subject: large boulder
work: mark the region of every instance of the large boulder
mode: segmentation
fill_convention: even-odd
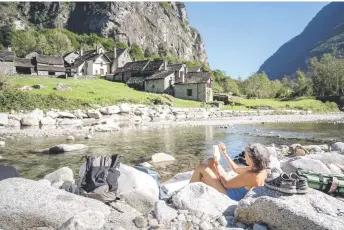
[[[84,212],[79,213],[71,218],[59,228],[57,229],[60,230],[99,230],[103,228],[105,223],[104,213],[97,211],[89,210]]]
[[[68,152],[76,151],[88,148],[89,147],[83,144],[61,144],[50,148],[49,151],[50,154],[58,154]]]
[[[331,173],[331,171],[327,168],[328,167],[319,160],[303,157],[295,157],[289,159],[281,164],[281,167],[284,172],[289,173],[295,173],[297,169],[301,169],[318,173]]]
[[[59,113],[58,113],[54,111],[48,111],[46,114],[46,116],[50,117],[54,119],[59,117]]]
[[[319,153],[324,152],[323,148],[321,147],[323,146],[315,145],[310,145],[306,146],[303,146],[305,149],[311,153]]]
[[[154,209],[154,213],[157,220],[164,223],[169,223],[178,216],[177,210],[174,209],[166,204],[165,201],[161,200],[160,200],[156,202]]]
[[[175,159],[174,157],[168,154],[164,153],[157,153],[153,155],[152,156],[152,163],[158,163],[167,162],[174,161]]]
[[[119,106],[110,106],[102,108],[101,107],[100,111],[102,114],[107,115],[117,114],[121,112],[119,111],[121,111]]]
[[[54,125],[56,124],[56,120],[49,116],[45,117],[44,117],[40,119],[40,124],[43,125]]]
[[[110,214],[110,210],[108,206],[99,201],[72,194],[65,191],[54,188],[35,181],[22,178],[11,178],[1,181],[0,182],[0,226],[4,229],[22,229],[44,227],[51,226],[49,227],[58,228],[73,217],[77,216],[84,212],[91,210],[95,212],[101,212],[105,218]]]
[[[66,118],[73,119],[77,118],[75,115],[69,112],[59,112],[58,114],[60,115],[57,117],[62,118]]]
[[[89,110],[88,109],[87,114],[90,118],[100,119],[102,116],[102,115],[99,111],[95,110]]]
[[[344,154],[344,143],[342,142],[337,142],[331,145],[331,151],[335,151],[341,153],[339,154]]]
[[[118,181],[118,187],[117,196],[122,198],[131,206],[143,214],[147,214],[153,209],[154,205],[159,198],[159,190],[157,182],[152,177],[147,174],[127,165],[121,164],[119,168],[120,174]]]
[[[43,178],[50,181],[51,183],[51,184],[62,181],[62,182],[67,181],[72,181],[70,182],[74,183],[74,177],[73,172],[70,168],[66,167],[63,167],[47,175]]]
[[[196,212],[201,212],[206,214],[214,218],[217,218],[223,214],[232,213],[236,207],[237,201],[232,200],[227,196],[219,192],[215,189],[201,182],[189,184],[175,194],[172,199],[174,206],[178,209],[186,210]]]
[[[343,214],[344,210],[344,202],[342,202],[317,190],[310,189],[308,193],[304,195],[284,195],[283,193],[269,189],[265,187],[259,187],[250,191],[239,203],[235,213],[236,217],[239,221],[249,225],[257,223],[268,225],[272,229],[286,230],[293,229],[312,229],[316,230],[325,229],[342,229],[344,222]]]
[[[319,160],[323,163],[327,165],[328,164],[336,164],[343,165],[344,167],[344,155],[340,154],[336,152],[326,152],[318,154],[313,154],[306,157],[307,158],[318,160]]]
[[[4,126],[8,125],[9,122],[8,115],[3,113],[0,113],[0,126]]]
[[[129,104],[122,104],[118,107],[120,108],[120,113],[126,114],[124,113],[130,113],[130,111],[131,109]]]
[[[39,110],[34,110],[26,116],[21,119],[21,125],[24,126],[39,126],[40,122],[40,119],[43,118],[43,112],[42,112]]]

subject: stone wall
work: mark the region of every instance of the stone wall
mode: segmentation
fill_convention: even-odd
[[[205,84],[178,84],[174,86],[174,96],[177,98],[189,100],[192,100],[206,102],[207,98],[206,97],[206,89]],[[192,90],[192,95],[190,96],[188,96],[188,90]]]
[[[49,76],[48,71],[37,71],[37,75],[42,76],[48,76],[48,74]]]
[[[155,79],[157,80],[153,80],[145,81],[145,91],[155,93],[164,93],[165,89],[165,83],[164,79]]]
[[[118,58],[118,68],[123,67],[126,63],[131,62],[132,62],[132,60],[127,50],[125,50],[122,55],[121,54]]]
[[[14,64],[13,62],[0,62],[0,74],[5,75],[13,75],[15,73],[15,69]]]

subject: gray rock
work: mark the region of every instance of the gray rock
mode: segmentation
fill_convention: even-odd
[[[47,118],[48,116],[54,119],[59,117],[59,113],[58,113],[54,111],[50,111],[46,113]]]
[[[310,171],[313,171],[317,173],[331,173],[331,172],[326,166],[326,165],[321,162],[321,161],[304,157],[295,157],[290,159],[288,159],[285,163],[284,161],[281,165],[282,170],[287,173],[295,173],[298,168]]]
[[[53,187],[57,189],[60,189],[62,186],[64,182],[65,181],[60,181],[56,182],[50,185]]]
[[[55,89],[58,91],[71,91],[72,89],[73,88],[67,85],[61,84],[63,83],[58,83]]]
[[[87,139],[91,139],[94,138],[90,135],[88,135],[84,138]]]
[[[126,104],[122,104],[118,107],[120,108],[120,113],[125,114],[126,113],[130,113],[130,105]]]
[[[5,141],[0,141],[0,147],[4,147],[5,145]]]
[[[61,125],[72,126],[78,126],[83,124],[83,121],[78,119],[68,119],[66,118],[62,120],[57,124]]]
[[[42,89],[46,88],[42,85],[38,84],[34,85],[33,84],[32,88],[37,89]]]
[[[99,230],[103,228],[105,223],[104,215],[103,213],[98,211],[89,210],[81,213],[79,213],[71,218],[59,228],[57,229],[60,230]]]
[[[212,229],[212,225],[208,222],[204,221],[202,223],[201,221],[199,228],[200,226],[200,230],[211,230]]]
[[[58,112],[59,116],[57,117],[62,118],[76,119],[77,117],[73,114],[69,112]]]
[[[152,156],[152,162],[155,163],[167,162],[174,161],[175,159],[174,157],[168,154],[164,153],[157,153],[153,155]]]
[[[2,113],[0,113],[0,126],[4,126],[8,125],[9,121],[8,116],[8,114]]]
[[[21,119],[21,125],[24,126],[39,126],[40,118],[39,116],[33,114],[31,115],[26,116]]]
[[[109,132],[118,131],[122,129],[118,126],[119,125],[114,123],[112,124],[102,124],[94,126],[94,130],[97,132]]]
[[[79,119],[89,118],[87,117],[89,116],[80,110],[75,110],[77,111],[73,111],[73,114]]]
[[[224,213],[232,212],[236,208],[237,202],[232,200],[225,195],[219,192],[215,189],[202,183],[198,182],[199,183],[193,183],[189,184],[176,193],[172,198],[173,203],[177,209],[184,209],[195,212],[199,211],[216,218],[220,217]]]
[[[341,229],[344,223],[344,220],[340,210],[344,211],[344,203],[335,198],[334,198],[314,189],[309,189],[308,193],[304,195],[297,195],[287,196],[280,192],[263,187],[259,187],[250,191],[245,198],[240,201],[236,211],[236,218],[240,221],[248,225],[256,223],[264,223],[272,229],[288,230],[291,229]]]
[[[56,120],[52,118],[49,116],[48,117],[44,117],[40,119],[40,124],[43,125],[54,125],[56,124]]]
[[[131,206],[140,212],[144,215],[148,213],[153,209],[155,204],[158,200],[159,196],[159,189],[156,181],[152,177],[145,173],[124,164],[121,164],[119,168],[120,173],[121,173],[118,179],[118,187],[117,196],[123,199]]]
[[[74,141],[76,139],[74,137],[70,135],[71,136],[67,136],[66,140],[70,141]]]
[[[87,114],[90,118],[100,119],[102,116],[102,115],[99,111],[95,110],[89,110],[88,109]]]
[[[149,226],[155,228],[159,227],[159,223],[157,219],[150,219],[148,222]]]
[[[119,106],[109,106],[107,107],[101,108],[100,111],[102,114],[107,115],[117,114],[120,113],[120,109]]]
[[[246,227],[246,225],[244,223],[238,222],[237,221],[236,226],[239,228],[245,229]]]
[[[0,199],[0,226],[4,229],[20,229],[33,228],[39,226],[50,226],[57,229],[71,218],[81,213],[89,210],[102,212],[106,218],[110,213],[110,210],[108,206],[99,201],[72,194],[62,190],[56,189],[50,186],[45,185],[35,181],[22,178],[11,178],[0,181],[0,197],[6,197],[6,199]]]
[[[177,217],[178,221],[185,222],[186,220],[186,218],[184,214],[179,214]]]
[[[143,216],[140,216],[136,217],[133,221],[136,226],[136,227],[141,228],[143,228],[147,226],[147,221]]]
[[[344,165],[344,155],[340,154],[336,152],[323,152],[325,153],[316,154],[312,154],[307,156],[307,158],[316,159],[314,160],[319,160],[323,163],[327,165],[328,164],[335,164]]]
[[[49,149],[49,153],[52,154],[58,154],[68,152],[76,151],[88,148],[89,147],[83,144],[59,144],[61,145],[57,145]]]
[[[20,119],[19,121],[15,119],[9,119],[8,126],[11,127],[20,127],[21,125]]]
[[[227,221],[225,216],[221,216],[218,218],[218,222],[219,222],[221,226],[227,226]]]
[[[331,151],[335,151],[341,153],[339,154],[344,154],[344,143],[342,142],[337,142],[331,145]]]
[[[169,222],[177,217],[177,211],[174,209],[168,206],[164,201],[160,200],[156,202],[154,208],[154,213],[156,217],[156,219],[160,221],[160,222],[169,223]]]
[[[107,227],[103,230],[107,229],[110,230],[117,230],[122,229],[126,230],[131,229],[129,230],[134,230],[138,229],[135,225],[133,221],[136,217],[141,216],[143,215],[140,213],[125,202],[121,201],[116,201],[109,204],[115,208],[111,208],[111,214],[106,222],[105,227]],[[117,211],[121,209],[121,212]]]
[[[254,224],[253,229],[254,230],[268,230],[266,226],[259,224]]]
[[[51,186],[51,182],[49,180],[45,179],[40,179],[42,180],[38,180],[37,182],[47,186]]]
[[[307,146],[303,146],[305,149],[311,153],[319,153],[325,151],[320,147],[322,146],[314,145],[309,145]]]
[[[62,182],[67,181],[72,181],[70,182],[74,183],[74,177],[73,172],[70,168],[66,167],[63,167],[51,173],[48,174],[43,178],[51,182],[51,184],[62,181]]]

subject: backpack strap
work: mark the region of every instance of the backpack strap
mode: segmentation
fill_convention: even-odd
[[[111,166],[109,167],[114,168],[119,168],[120,164],[120,158],[124,157],[122,156],[124,155],[115,154],[111,156],[112,162],[111,161]]]

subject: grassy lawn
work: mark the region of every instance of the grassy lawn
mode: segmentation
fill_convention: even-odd
[[[285,100],[271,99],[247,99],[239,98],[241,99],[236,99],[235,102],[247,108],[259,106],[268,106],[272,108],[277,110],[280,109],[291,109],[306,110],[310,110],[314,112],[335,112],[339,111],[338,106],[334,102],[330,103],[329,102],[323,103],[320,101],[313,98],[300,98],[292,100],[284,101]]]
[[[135,90],[122,83],[116,83],[101,79],[91,80],[80,80],[51,78],[29,77],[9,77],[11,85],[11,89],[13,89],[27,85],[30,86],[37,84],[44,85],[44,89],[36,89],[30,92],[22,92],[15,90],[11,90],[1,93],[0,98],[0,109],[3,111],[23,109],[32,109],[37,108],[48,109],[52,108],[59,109],[71,109],[88,108],[95,104],[103,106],[127,102],[127,103],[146,104],[159,104],[165,102],[170,103],[177,107],[201,107],[201,102],[173,99],[165,95],[155,94],[138,91]],[[72,87],[72,91],[57,91],[54,89],[58,83],[61,83]]]

